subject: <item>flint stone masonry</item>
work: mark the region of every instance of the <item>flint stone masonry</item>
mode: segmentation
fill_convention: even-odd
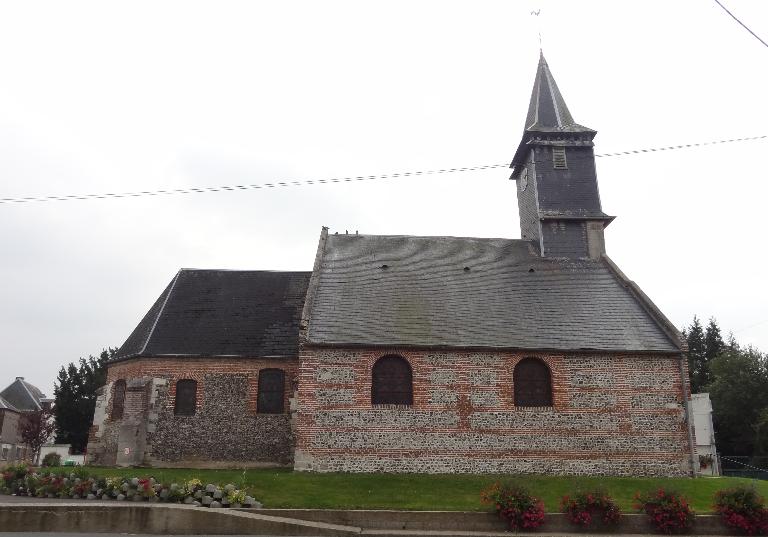
[[[573,392],[570,397],[570,404],[572,408],[589,408],[598,409],[615,407],[617,403],[617,398],[615,394],[600,392]]]
[[[671,389],[674,385],[674,378],[661,374],[659,370],[647,372],[643,371],[634,372],[629,375],[628,382],[630,386],[640,388]]]
[[[437,405],[455,405],[458,399],[458,395],[456,392],[444,389],[432,389],[430,392],[430,403]]]
[[[678,397],[674,394],[645,393],[632,396],[631,399],[631,407],[635,409],[648,409],[671,408],[680,408]]]
[[[470,424],[473,429],[512,429],[524,431],[529,430],[553,430],[557,429],[572,430],[588,430],[615,431],[619,429],[619,416],[614,414],[592,413],[588,414],[557,412],[550,410],[539,410],[531,411],[521,410],[512,412],[483,412],[473,413],[470,417]]]
[[[470,383],[474,386],[495,386],[497,383],[497,372],[493,371],[483,370],[470,371]]]
[[[529,434],[485,435],[478,433],[457,433],[449,436],[438,432],[432,433],[411,432],[399,434],[374,431],[342,432],[318,432],[313,445],[317,448],[336,449],[423,450],[435,450],[460,452],[483,451],[519,452],[524,451],[541,451],[560,452],[581,451],[595,453],[628,453],[661,451],[670,452],[684,447],[684,439],[680,434],[675,437],[636,435],[629,434],[604,436],[592,435],[578,437],[547,434]]]
[[[325,383],[351,383],[355,380],[354,369],[350,367],[340,367],[322,366],[317,369],[316,377],[318,382]]]
[[[430,372],[429,377],[429,383],[436,385],[450,385],[455,383],[458,376],[456,371],[448,369],[437,369]]]
[[[486,457],[457,457],[452,455],[443,457],[381,457],[345,455],[323,458],[324,472],[351,472],[452,473],[535,474],[586,476],[690,476],[687,465],[678,460],[656,459],[640,461],[636,459],[619,459],[613,456],[602,458],[572,459],[544,457],[535,458],[527,457],[502,458]]]
[[[583,475],[689,475],[691,467],[687,429],[676,401],[683,399],[679,357],[617,354],[557,354],[526,352],[502,352],[425,351],[412,349],[316,349],[305,345],[300,356],[299,407],[295,466],[296,470],[367,472],[502,472]],[[413,371],[413,406],[372,406],[370,401],[371,369],[379,357],[394,354],[407,359]],[[521,359],[535,357],[546,362],[552,377],[553,403],[549,408],[515,408],[513,368]],[[356,396],[346,409],[335,408],[322,390],[332,388],[316,374],[322,368],[345,369],[342,379],[353,379]],[[634,387],[640,373],[653,373],[665,378],[648,386]],[[336,355],[346,360],[336,362]]]
[[[264,466],[287,465],[292,463],[294,438],[289,414],[260,414],[256,413],[258,376],[262,369],[280,368],[286,372],[285,408],[288,409],[290,379],[294,377],[298,368],[297,360],[242,359],[232,358],[201,359],[168,357],[160,359],[133,359],[108,365],[108,382],[98,403],[102,408],[96,416],[104,416],[100,422],[95,421],[89,438],[88,459],[89,464],[113,465],[120,462],[116,456],[130,447],[131,464],[195,467],[226,466]],[[178,416],[174,414],[176,380],[193,379],[197,381],[197,402],[195,416]],[[124,416],[122,420],[111,420],[112,388],[116,379],[126,379],[127,390]],[[138,429],[133,429],[136,439],[127,444],[127,438],[119,433],[132,423],[142,424]]]
[[[354,390],[350,389],[319,389],[317,392],[317,399],[319,403],[325,406],[344,405],[352,404],[354,401]]]
[[[387,427],[420,429],[429,428],[454,427],[459,424],[459,416],[454,412],[422,411],[416,411],[409,409],[377,409],[375,410],[362,410],[318,411],[315,415],[316,426],[323,427],[382,428]]]
[[[614,376],[611,372],[591,371],[575,371],[571,376],[570,382],[573,387],[611,387],[615,385],[615,380]]]

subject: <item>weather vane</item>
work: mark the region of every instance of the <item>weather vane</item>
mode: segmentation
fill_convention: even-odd
[[[542,41],[541,20],[540,16],[541,12],[541,8],[538,8],[540,9],[530,11],[530,15],[537,17],[538,25],[538,38],[540,47],[540,51],[543,47],[542,46]]]

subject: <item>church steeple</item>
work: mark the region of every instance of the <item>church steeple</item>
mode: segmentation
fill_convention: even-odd
[[[575,122],[560,92],[542,52],[540,57],[522,138],[512,161],[512,179],[517,180],[522,239],[538,241],[543,257],[596,258],[605,253],[603,230],[613,218],[602,211],[598,191],[592,140],[597,132]]]

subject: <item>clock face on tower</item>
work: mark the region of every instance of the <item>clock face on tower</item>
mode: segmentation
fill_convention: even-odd
[[[528,169],[526,168],[525,167],[521,173],[520,180],[520,189],[522,193],[526,190],[528,183]]]

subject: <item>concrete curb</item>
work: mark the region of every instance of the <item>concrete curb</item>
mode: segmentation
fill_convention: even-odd
[[[377,537],[509,537],[503,522],[493,514],[480,512],[391,511],[277,509],[209,509],[179,504],[151,504],[133,503],[87,504],[83,502],[56,502],[0,503],[0,532],[126,533],[167,535],[198,534],[338,537],[368,536]],[[576,532],[560,513],[550,513],[540,531],[513,534],[522,536],[553,537],[596,535],[637,536],[651,534],[643,515],[624,515],[622,524],[612,533],[594,531]],[[702,536],[729,535],[717,516],[698,515],[693,534]]]

